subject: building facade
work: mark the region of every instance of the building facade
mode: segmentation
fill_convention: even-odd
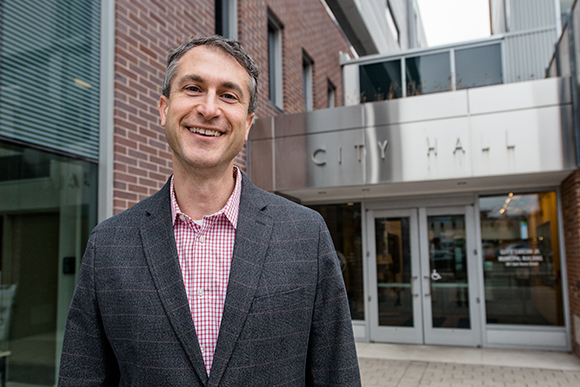
[[[343,105],[341,56],[355,54],[325,3],[319,0],[217,0],[213,2],[198,0],[108,0],[94,1],[4,0],[0,5],[0,360],[5,360],[8,385],[55,386],[66,318],[83,252],[91,229],[101,220],[120,212],[157,191],[171,175],[171,154],[166,144],[157,109],[168,51],[189,36],[220,34],[239,39],[261,68],[258,117],[275,116]],[[245,148],[235,162],[249,174]]]
[[[579,167],[580,167],[580,44],[580,6],[577,0],[564,2],[563,30],[548,69],[547,76],[552,77],[569,77],[574,111],[574,139],[576,151],[576,170],[561,183],[562,206],[564,210],[563,217],[565,237],[565,246],[569,288],[569,298],[572,330],[572,345],[576,354],[580,354],[580,253],[578,241],[580,228],[578,213],[580,207],[578,182],[580,177]]]
[[[257,121],[251,135],[250,169],[254,183],[316,209],[327,219],[342,264],[357,339],[362,341],[561,350],[579,352],[578,268],[577,137],[577,78],[562,72],[546,79],[546,72],[562,27],[560,1],[490,1],[493,35],[486,39],[445,46],[371,55],[343,61],[345,107]],[[568,58],[579,51],[571,45],[559,66],[575,67]],[[576,1],[566,15],[568,30],[573,30]]]

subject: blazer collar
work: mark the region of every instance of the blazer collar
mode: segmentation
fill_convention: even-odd
[[[273,219],[264,212],[271,201],[270,195],[258,188],[244,175],[242,181],[242,189],[239,212],[238,223],[224,308],[215,354],[208,384],[213,387],[219,385],[245,322],[261,276],[264,260],[272,232]]]
[[[145,216],[140,229],[145,256],[158,293],[166,313],[175,333],[202,383],[207,384],[208,378],[191,314],[180,267],[173,229],[173,223],[171,218],[170,189],[170,181],[168,181],[163,188],[149,199],[145,211]]]
[[[182,277],[172,225],[169,180],[161,190],[150,198],[146,210],[146,216],[141,226],[142,239],[148,265],[167,315],[175,332],[201,381],[206,385],[218,386],[245,322],[261,276],[264,259],[272,231],[273,219],[264,212],[271,201],[271,195],[258,188],[243,173],[242,186],[236,235],[224,308],[217,344],[209,380],[208,379],[190,311],[187,296]]]

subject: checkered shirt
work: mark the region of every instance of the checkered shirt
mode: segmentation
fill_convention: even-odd
[[[208,375],[210,374],[213,359],[223,312],[234,244],[239,208],[242,175],[235,166],[234,173],[236,181],[234,190],[224,207],[218,212],[212,215],[204,216],[201,226],[197,224],[187,215],[181,211],[177,202],[173,185],[173,176],[171,180],[171,196],[173,227],[181,269],[191,313]]]

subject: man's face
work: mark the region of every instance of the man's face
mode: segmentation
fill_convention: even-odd
[[[159,106],[161,124],[165,129],[166,138],[173,151],[174,168],[181,168],[185,171],[223,172],[226,167],[233,165],[233,160],[247,140],[254,114],[248,114],[250,96],[249,87],[250,77],[246,70],[231,56],[217,48],[199,46],[191,49],[179,59],[176,75],[173,79],[169,98],[161,96]]]

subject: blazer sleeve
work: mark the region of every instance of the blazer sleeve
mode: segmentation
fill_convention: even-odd
[[[318,277],[312,323],[308,350],[306,374],[306,386],[347,386],[352,387],[361,386],[360,376],[347,295],[340,267],[329,232],[324,221],[320,217],[318,255]]]
[[[75,290],[69,311],[64,338],[60,369],[58,386],[119,386],[119,368],[113,351],[107,339],[101,319],[95,284],[95,271],[96,237],[97,233],[93,231],[89,240],[81,265]]]

